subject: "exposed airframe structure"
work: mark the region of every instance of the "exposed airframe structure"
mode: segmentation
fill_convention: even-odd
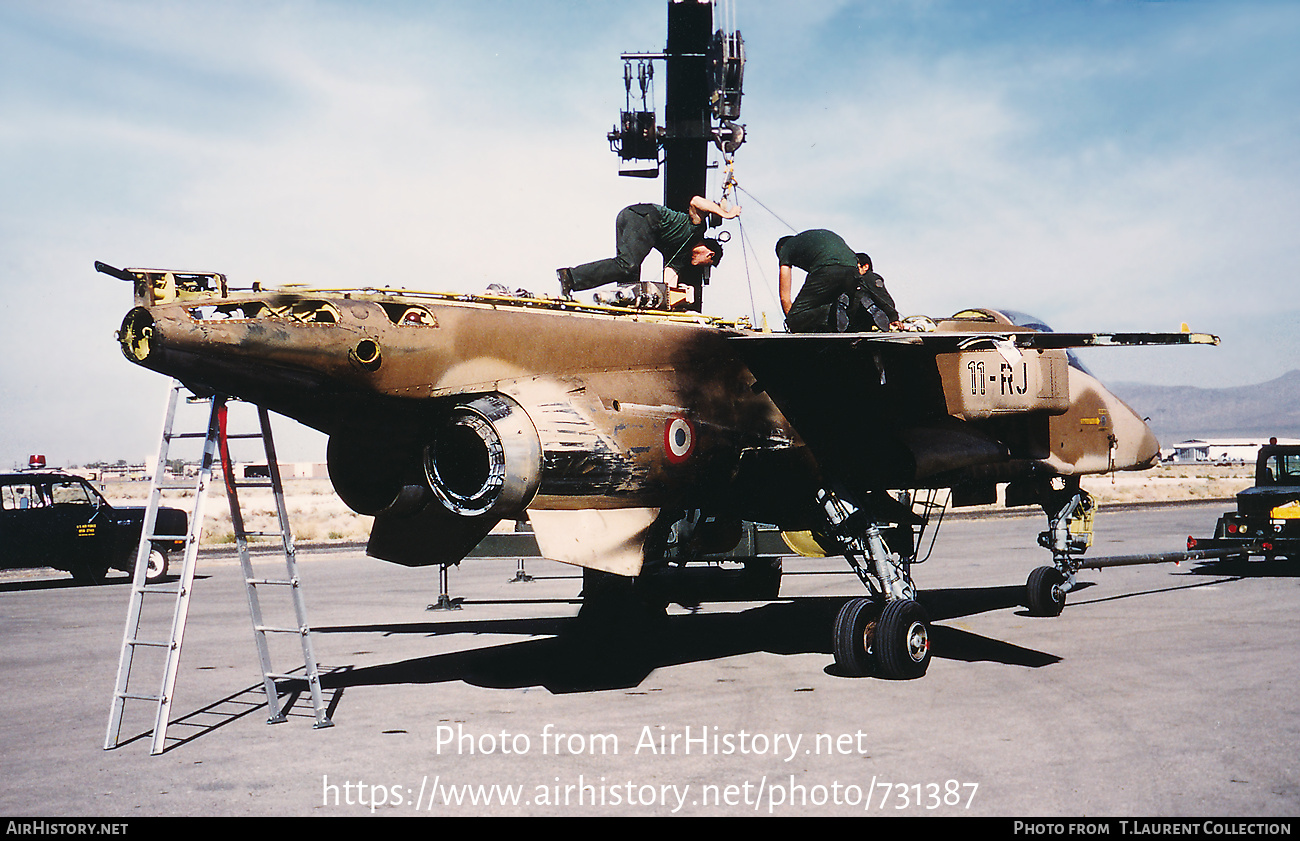
[[[1076,523],[1089,520],[1092,506],[1077,482],[1081,475],[1147,467],[1158,457],[1158,443],[1141,419],[1071,359],[1067,347],[1218,342],[1205,334],[1061,334],[1030,329],[1000,312],[976,309],[937,322],[931,332],[824,335],[762,333],[744,324],[702,315],[584,305],[565,300],[370,290],[231,290],[222,274],[98,267],[133,282],[136,302],[118,333],[122,351],[133,362],[179,379],[196,391],[228,394],[269,408],[329,434],[329,474],[338,493],[355,511],[376,516],[367,551],[378,558],[407,565],[457,564],[502,518],[528,517],[544,556],[632,580],[665,563],[666,529],[684,546],[683,514],[705,534],[730,533],[722,524],[747,520],[812,532],[827,551],[847,556],[871,594],[840,626],[837,659],[859,673],[872,667],[876,615],[896,603],[909,603],[896,659],[884,671],[903,677],[924,671],[929,652],[910,574],[918,531],[928,520],[921,490],[951,489],[955,505],[992,501],[997,483],[1008,483],[1007,504],[1040,504],[1050,517],[1044,539],[1056,562],[1031,576],[1029,600],[1037,612],[1059,612],[1082,547]]]
[[[221,393],[257,404],[327,433],[330,478],[351,509],[375,517],[367,552],[381,559],[412,566],[458,564],[502,519],[528,518],[544,556],[586,568],[585,599],[627,591],[637,603],[661,610],[665,596],[653,583],[702,554],[728,551],[744,521],[809,533],[803,542],[846,557],[869,593],[846,603],[835,622],[834,657],[845,671],[911,678],[924,673],[929,663],[928,621],[911,576],[922,534],[949,491],[954,506],[993,501],[1002,482],[1007,505],[1041,505],[1050,525],[1039,538],[1054,560],[1030,574],[1026,598],[1032,613],[1059,614],[1091,537],[1092,502],[1078,483],[1083,474],[1146,468],[1158,457],[1158,443],[1141,419],[1076,363],[1068,348],[1105,345],[1216,344],[1205,334],[1059,334],[1014,313],[972,309],[906,333],[787,335],[702,314],[702,274],[684,312],[591,305],[549,297],[443,294],[389,289],[232,289],[222,273],[116,268],[97,262],[96,269],[133,284],[134,302],[117,336],[127,360],[180,380],[197,393]],[[621,160],[621,174],[665,178],[664,204],[680,209],[705,191],[708,145],[715,144],[728,163],[745,138],[739,115],[745,48],[739,32],[714,31],[711,1],[669,2],[668,40],[663,54],[624,54],[628,105],[608,139]],[[651,61],[665,61],[668,90],[662,127],[647,98]],[[774,598],[780,568],[757,572]],[[670,300],[665,290],[643,289],[634,299]],[[639,108],[632,100],[632,61],[642,90]]]

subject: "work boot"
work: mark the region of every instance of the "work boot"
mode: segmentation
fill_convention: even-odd
[[[562,299],[573,299],[572,291],[573,285],[571,275],[571,268],[558,268],[556,272],[560,287]]]

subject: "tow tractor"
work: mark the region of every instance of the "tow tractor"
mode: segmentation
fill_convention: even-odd
[[[1270,560],[1283,556],[1294,560],[1300,552],[1300,444],[1272,444],[1261,447],[1256,464],[1255,485],[1237,494],[1237,510],[1223,514],[1218,520],[1213,538],[1188,537],[1187,550],[1225,551],[1226,556],[1246,560],[1255,555]]]

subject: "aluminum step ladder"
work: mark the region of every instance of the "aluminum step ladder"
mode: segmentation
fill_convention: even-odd
[[[268,409],[257,406],[260,432],[229,434],[227,430],[227,405],[220,397],[216,412],[220,456],[235,538],[250,611],[268,705],[272,713],[268,724],[280,723],[287,720],[287,713],[281,707],[277,685],[278,680],[295,681],[306,680],[312,701],[316,728],[332,727],[323,699],[318,664],[315,658],[302,588],[296,564],[296,552],[291,532],[281,476],[273,441]],[[280,530],[273,532],[250,532],[246,529],[238,494],[240,488],[271,488],[275,503],[275,516]],[[236,476],[228,442],[238,439],[261,439],[269,475],[263,479],[241,480]],[[260,577],[254,570],[248,537],[279,537],[283,551],[284,577]],[[277,673],[273,670],[269,639],[269,634],[283,634],[298,637],[301,647],[304,674]],[[263,587],[288,590],[292,603],[295,621],[293,626],[273,626],[265,621],[258,589]]]
[[[187,618],[202,528],[204,503],[217,445],[217,426],[216,403],[213,399],[206,429],[200,432],[174,432],[178,401],[185,387],[174,380],[167,401],[160,443],[134,567],[130,598],[109,722],[104,747],[107,751],[118,745],[126,700],[148,701],[156,706],[151,754],[160,754],[165,746],[165,736],[176,679],[178,661]],[[162,492],[169,489],[188,490],[193,496],[186,535],[181,536],[184,540],[184,558],[178,580],[173,583],[146,585],[148,558],[155,533]],[[174,441],[203,437],[204,443],[199,472],[193,483],[168,482],[167,464]],[[165,656],[160,686],[156,693],[132,691],[128,683],[140,649],[162,650]],[[172,596],[173,609],[169,633],[165,639],[141,638],[145,598],[161,595]]]
[[[166,747],[166,736],[202,532],[204,505],[216,455],[221,453],[241,561],[258,646],[272,723],[283,719],[274,680],[281,676],[272,673],[265,635],[268,629],[260,628],[260,608],[247,551],[247,537],[231,477],[228,443],[225,439],[226,397],[218,395],[202,398],[190,398],[190,402],[208,404],[208,421],[203,431],[175,432],[177,408],[186,386],[174,380],[167,399],[160,444],[134,568],[131,591],[104,749],[118,747],[126,700],[151,702],[155,710],[150,754],[159,755]],[[240,437],[262,437],[274,482],[278,514],[299,627],[293,631],[302,635],[306,671],[318,726],[330,726],[320,694],[318,669],[311,650],[282,490],[266,410],[259,410],[262,432]],[[146,585],[147,563],[153,540],[180,540],[184,539],[184,560],[176,583]],[[163,535],[154,533],[163,490],[185,490],[193,496],[186,535]],[[173,445],[185,439],[204,439],[198,474],[192,482],[170,482],[167,468]],[[146,598],[166,594],[174,599],[170,627],[165,639],[141,637]],[[135,691],[130,686],[133,668],[141,668],[136,659],[140,649],[162,651],[164,656],[161,679],[157,693]]]

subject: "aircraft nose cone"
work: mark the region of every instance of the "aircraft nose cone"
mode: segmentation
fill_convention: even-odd
[[[1116,439],[1115,468],[1120,469],[1141,469],[1157,463],[1160,455],[1160,444],[1156,436],[1144,420],[1129,406],[1114,397],[1110,408]]]
[[[1158,461],[1160,454],[1160,444],[1156,436],[1147,425],[1143,422],[1143,434],[1137,450],[1137,459],[1139,464],[1143,466],[1150,466]]]

